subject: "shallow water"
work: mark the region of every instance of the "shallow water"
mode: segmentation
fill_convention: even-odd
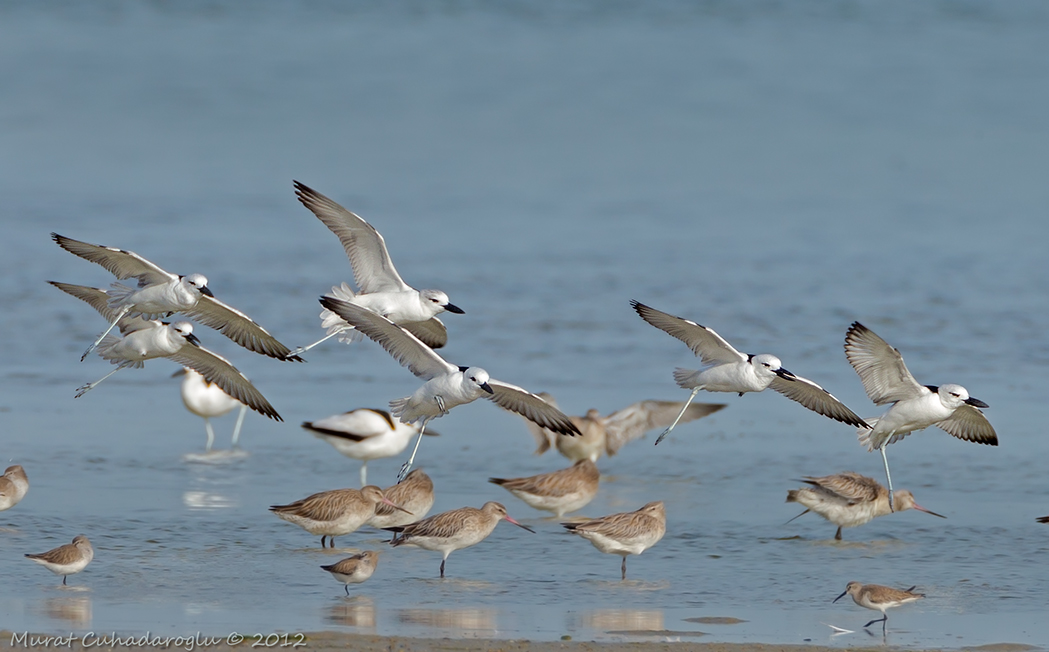
[[[1044,170],[1049,162],[1049,17],[1043,4],[663,4],[646,10],[588,2],[550,10],[519,3],[374,6],[112,3],[83,6],[0,5],[0,127],[0,329],[7,343],[0,381],[0,461],[25,465],[33,488],[22,504],[0,515],[0,608],[7,630],[225,634],[326,629],[427,635],[605,639],[647,629],[706,640],[863,645],[882,640],[859,627],[877,614],[834,599],[850,580],[920,588],[929,598],[890,612],[889,644],[957,647],[999,642],[1046,643],[1048,529],[1033,519],[1048,513],[1044,393],[1039,367],[1049,359]],[[859,448],[851,430],[773,394],[700,397],[731,407],[680,429],[656,449],[651,436],[602,461],[602,492],[582,513],[593,516],[666,500],[669,533],[656,547],[628,561],[628,582],[618,582],[619,559],[603,555],[485,480],[551,471],[567,464],[553,453],[538,458],[521,419],[486,403],[462,407],[433,424],[442,437],[425,441],[419,459],[438,487],[435,512],[500,499],[535,535],[502,523],[484,544],[452,554],[442,583],[437,553],[385,546],[375,531],[342,537],[339,546],[384,549],[376,576],[347,596],[318,566],[339,557],[265,509],[320,490],[357,484],[359,466],[299,429],[299,422],[409,394],[418,382],[372,343],[322,345],[300,366],[254,356],[204,328],[203,343],[233,360],[282,412],[284,424],[249,415],[240,440],[249,455],[208,465],[183,459],[204,449],[203,424],[183,409],[169,361],[122,372],[77,401],[73,389],[109,371],[101,359],[76,360],[103,325],[93,311],[43,283],[50,279],[105,286],[108,273],[53,246],[49,232],[134,250],[172,271],[207,273],[212,289],[294,347],[319,337],[317,295],[352,276],[337,241],[292,195],[295,177],[360,213],[383,233],[399,270],[410,284],[443,288],[468,314],[447,316],[449,361],[485,366],[496,378],[556,395],[566,412],[611,411],[643,398],[684,399],[670,371],[697,363],[685,347],[635,317],[629,298],[711,325],[743,351],[777,353],[788,368],[825,386],[863,416],[877,414],[841,352],[845,328],[859,319],[900,349],[921,383],[959,382],[987,404],[1002,445],[977,447],[930,429],[889,448],[895,482],[948,521],[913,512],[882,518],[830,542],[835,527],[782,502],[799,477],[851,469],[882,479],[880,458]],[[97,559],[66,588],[21,555],[64,544],[80,532],[92,538]],[[370,481],[391,484],[401,457],[370,464]],[[745,619],[735,626],[687,622],[706,615]],[[227,445],[233,415],[216,421],[219,447]],[[858,631],[832,639],[829,624]]]

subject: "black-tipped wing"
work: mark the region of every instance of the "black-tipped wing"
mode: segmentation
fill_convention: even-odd
[[[847,331],[845,342],[845,351],[847,358],[859,376],[869,397],[877,406],[920,396],[925,392],[908,370],[899,351],[890,345],[868,328],[858,322],[854,322]]]
[[[85,301],[99,312],[107,322],[112,323],[119,313],[108,305],[109,296],[107,291],[103,289],[58,282],[49,281],[47,282],[70,295]],[[118,323],[118,327],[121,333],[125,334],[146,328],[153,328],[157,323],[139,316],[124,316]]]
[[[220,332],[238,344],[251,351],[281,360],[303,362],[299,356],[289,356],[290,350],[244,313],[210,296],[202,295],[196,305],[183,313]]]
[[[735,349],[712,329],[688,320],[668,314],[632,300],[631,305],[642,319],[651,325],[664,331],[685,343],[701,360],[705,364],[734,363],[748,360],[746,356]]]
[[[226,393],[255,411],[274,420],[282,421],[281,417],[260,392],[230,363],[220,356],[204,348],[188,344],[168,358],[195,370],[209,382],[216,384]]]
[[[140,286],[164,283],[177,278],[177,276],[166,271],[151,262],[132,252],[107,246],[90,244],[52,233],[52,238],[59,246],[73,254],[100,265],[115,275],[118,279],[137,278]]]
[[[790,379],[777,376],[770,385],[772,389],[803,405],[803,406],[820,414],[841,422],[858,427],[869,427],[867,423],[839,400],[817,384],[797,375]]]
[[[999,444],[996,433],[992,426],[981,411],[974,407],[967,405],[962,405],[954,411],[951,417],[936,424],[939,427],[955,437],[966,441],[995,446]]]
[[[357,285],[363,293],[408,291],[412,289],[399,276],[389,255],[383,238],[375,228],[358,216],[332,200],[299,182],[295,181],[296,197],[339,238],[349,259]]]
[[[519,414],[540,426],[561,434],[570,435],[577,435],[581,434],[571,420],[558,409],[545,401],[539,396],[516,386],[490,379],[488,384],[493,390],[492,395],[485,395],[501,407]]]
[[[455,372],[459,369],[447,362],[412,334],[381,316],[367,309],[345,301],[325,296],[320,299],[321,304],[345,320],[360,332],[379,344],[401,364],[409,368],[416,376],[428,380],[436,376]]]

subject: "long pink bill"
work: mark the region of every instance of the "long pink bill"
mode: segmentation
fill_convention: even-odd
[[[408,510],[401,507],[397,505],[384,497],[380,501],[390,506],[407,514],[415,516],[414,514]]]
[[[506,521],[526,530],[534,534],[536,532],[531,528],[522,524],[510,517],[509,515],[504,516]]]

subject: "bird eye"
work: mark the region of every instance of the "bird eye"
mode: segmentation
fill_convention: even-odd
[[[955,397],[959,397],[960,395],[956,393],[952,392],[950,394]]]

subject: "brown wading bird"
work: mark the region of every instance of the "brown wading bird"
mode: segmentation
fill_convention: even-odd
[[[444,578],[445,562],[452,552],[478,544],[491,534],[500,520],[505,520],[534,534],[532,529],[514,520],[508,515],[504,506],[498,502],[489,501],[480,508],[466,507],[438,514],[418,522],[401,527],[392,527],[386,529],[402,535],[390,541],[393,546],[412,545],[428,550],[441,552],[443,556],[440,568],[440,577]]]
[[[411,471],[403,481],[383,490],[383,495],[392,502],[403,507],[400,510],[383,503],[376,504],[375,513],[368,521],[367,525],[380,529],[400,526],[419,521],[426,516],[432,507],[435,499],[433,482],[423,470],[418,468]]]
[[[664,536],[666,528],[666,515],[663,501],[649,502],[637,511],[610,515],[581,523],[561,523],[568,531],[586,538],[599,550],[604,553],[619,555],[623,557],[621,569],[622,581],[626,579],[626,557],[631,554],[639,555],[645,550],[651,547]]]
[[[878,517],[887,515],[893,512],[889,504],[889,491],[873,479],[853,472],[844,472],[839,474],[820,477],[805,477],[803,481],[811,486],[788,491],[786,502],[795,502],[807,507],[805,511],[792,518],[789,522],[812,511],[838,526],[834,539],[842,540],[842,528],[860,526]],[[947,518],[917,504],[911,492],[907,490],[896,490],[895,495],[897,512],[913,509],[942,518]]]
[[[585,416],[569,416],[572,422],[579,430],[582,436],[566,436],[541,427],[526,419],[526,424],[537,442],[536,454],[541,455],[553,446],[565,457],[575,462],[585,458],[596,462],[602,453],[613,456],[626,444],[640,438],[650,430],[667,427],[685,407],[685,402],[650,400],[643,400],[603,417],[597,409],[590,409]],[[725,408],[727,404],[692,403],[682,414],[678,422],[683,423],[699,419]],[[548,393],[542,392],[537,395],[554,407],[558,407],[556,400]]]
[[[348,584],[362,583],[371,577],[377,566],[379,556],[377,551],[369,550],[338,561],[334,564],[320,566],[323,570],[327,571],[338,581],[344,584],[346,595],[349,595]]]
[[[28,479],[22,466],[20,465],[12,465],[5,470],[3,476],[0,476],[0,511],[5,511],[11,508],[17,504],[24,498],[28,491],[29,485]]]
[[[92,560],[94,556],[94,549],[85,535],[77,535],[70,544],[63,545],[43,553],[35,554],[25,554],[26,557],[40,564],[57,575],[63,575],[63,585],[67,585],[66,576],[78,573],[84,569]]]
[[[600,473],[592,460],[583,458],[569,468],[545,474],[513,479],[489,478],[489,482],[501,486],[533,508],[553,512],[557,518],[582,508],[592,500],[598,491]]]
[[[334,548],[335,537],[351,533],[358,529],[374,516],[376,505],[382,503],[402,511],[408,511],[385,498],[380,488],[369,484],[360,490],[352,489],[342,489],[320,492],[287,505],[276,505],[268,508],[281,519],[300,526],[313,535],[322,535],[321,544],[323,549],[326,538],[331,537],[329,547]]]
[[[917,587],[913,586],[906,590],[900,590],[885,586],[873,584],[864,585],[859,582],[853,581],[848,583],[846,590],[831,602],[835,602],[846,595],[850,595],[856,604],[865,608],[879,611],[883,614],[882,618],[872,620],[865,624],[865,628],[877,622],[883,622],[883,634],[886,634],[887,620],[887,609],[895,607],[924,598],[924,594],[912,592]]]

